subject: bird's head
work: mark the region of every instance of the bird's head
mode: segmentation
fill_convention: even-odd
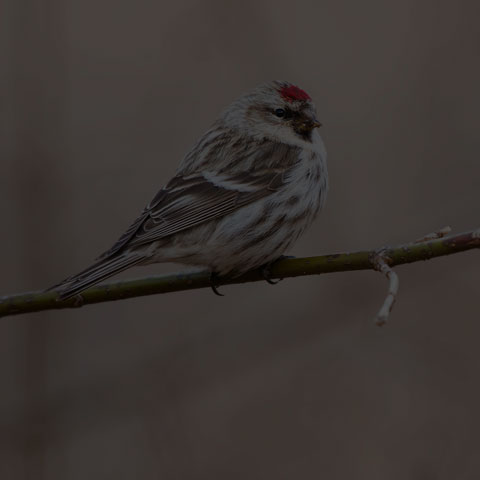
[[[272,81],[261,85],[241,97],[227,108],[222,117],[228,127],[239,129],[242,134],[254,136],[260,138],[268,138],[272,140],[291,144],[304,145],[312,142],[312,136],[315,129],[321,126],[316,117],[315,107],[310,97],[305,91],[290,83],[283,81]]]

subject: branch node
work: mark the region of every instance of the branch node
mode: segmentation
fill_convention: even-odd
[[[441,229],[435,232],[432,232],[419,239],[418,239],[413,242],[414,244],[419,243],[420,243],[432,240],[442,238],[451,233],[452,231],[451,227],[450,226],[446,226]]]

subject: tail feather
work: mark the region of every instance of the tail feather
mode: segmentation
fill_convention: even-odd
[[[54,290],[58,292],[60,300],[65,300],[74,296],[88,288],[122,271],[142,262],[145,258],[144,255],[135,255],[130,253],[129,255],[120,256],[98,262],[89,267],[78,274],[68,278],[48,290]]]

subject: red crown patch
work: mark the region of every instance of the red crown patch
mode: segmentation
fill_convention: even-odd
[[[286,100],[290,102],[297,101],[302,101],[311,100],[311,98],[305,91],[294,85],[289,85],[281,88],[280,91],[281,96]]]

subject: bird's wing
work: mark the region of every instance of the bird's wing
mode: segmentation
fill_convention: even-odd
[[[177,175],[161,190],[157,194],[137,219],[118,240],[113,247],[102,255],[99,259],[105,259],[120,252],[123,248],[143,245],[194,227],[210,220],[228,215],[242,207],[271,194],[279,189],[288,179],[290,168],[286,168],[248,173],[238,173],[233,175],[217,174],[206,172],[193,174],[186,176]]]

